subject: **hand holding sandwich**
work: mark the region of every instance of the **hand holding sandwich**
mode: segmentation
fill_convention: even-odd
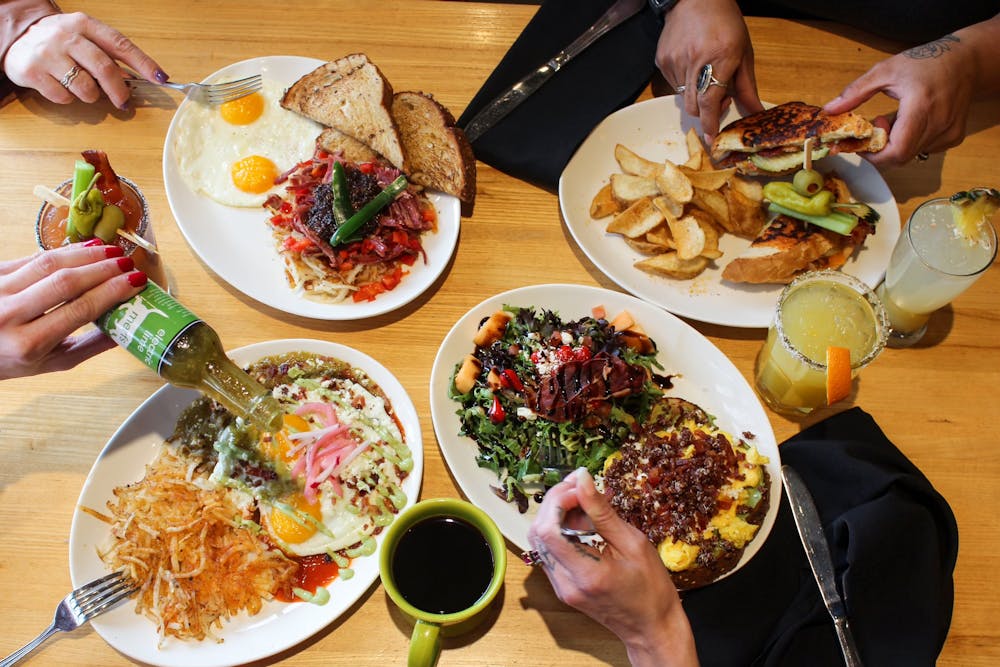
[[[730,100],[734,99],[744,114],[758,111],[763,108],[757,92],[754,69],[753,51],[748,31],[739,8],[734,0],[700,0],[679,2],[667,13],[657,48],[656,63],[664,78],[674,87],[683,86],[685,110],[689,115],[700,117],[703,132],[709,144],[719,130],[719,121]],[[700,70],[707,64],[712,65],[714,77],[729,86],[712,85],[701,95],[696,88]]]
[[[995,66],[1000,60],[1000,13],[994,18],[957,31],[932,42],[912,48],[876,64],[866,73],[848,85],[838,97],[825,105],[824,110],[835,114],[850,111],[880,92],[899,101],[897,112],[877,118],[874,122],[889,132],[887,145],[881,152],[866,156],[875,165],[888,166],[904,164],[918,155],[942,151],[961,143],[964,139],[969,108],[973,100],[1000,96],[1000,70]]]

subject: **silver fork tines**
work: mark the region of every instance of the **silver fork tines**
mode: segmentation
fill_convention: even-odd
[[[257,74],[234,81],[207,84],[195,83],[181,83],[167,82],[162,84],[149,81],[129,72],[129,76],[124,80],[131,89],[147,86],[166,87],[185,93],[192,100],[213,105],[219,105],[249,95],[262,89],[262,76]]]
[[[66,596],[57,607],[52,624],[31,642],[0,661],[0,667],[10,667],[27,655],[52,635],[59,631],[70,631],[75,629],[116,606],[138,589],[122,570],[83,585]]]

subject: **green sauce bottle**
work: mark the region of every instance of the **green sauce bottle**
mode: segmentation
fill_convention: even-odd
[[[217,401],[236,416],[246,418],[262,431],[277,432],[282,428],[283,410],[267,389],[253,379],[226,356],[217,332],[154,283],[150,281],[142,292],[104,314],[97,321],[98,327],[169,383],[179,387],[194,388]]]

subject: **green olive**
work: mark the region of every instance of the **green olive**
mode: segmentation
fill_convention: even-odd
[[[93,230],[93,234],[101,239],[106,243],[111,243],[116,237],[117,230],[123,228],[125,223],[125,217],[122,209],[115,205],[106,205],[102,213]]]
[[[816,194],[823,188],[824,182],[823,176],[815,170],[811,169],[801,169],[793,176],[793,187],[795,191],[804,196],[810,197]]]

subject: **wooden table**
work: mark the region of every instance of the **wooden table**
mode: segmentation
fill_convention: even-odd
[[[451,266],[429,294],[397,312],[358,322],[326,322],[295,317],[261,306],[213,275],[185,243],[171,215],[161,183],[163,140],[178,101],[122,113],[105,104],[60,107],[26,94],[0,109],[0,145],[3,258],[27,255],[35,250],[32,226],[38,207],[31,187],[62,180],[78,151],[96,146],[108,152],[116,169],[139,183],[149,197],[161,250],[178,284],[180,300],[210,321],[229,348],[269,339],[308,337],[339,341],[376,357],[398,377],[418,407],[425,443],[424,497],[461,495],[435,444],[428,403],[428,378],[437,347],[454,321],[485,297],[516,287],[545,282],[568,282],[617,289],[579,250],[561,223],[557,197],[480,164],[478,198]],[[992,271],[951,306],[934,315],[924,344],[905,351],[888,350],[863,375],[857,400],[948,499],[959,521],[962,543],[957,569],[954,620],[939,665],[992,665],[1000,661],[1000,543],[995,530],[1000,491],[1000,462],[991,430],[999,415],[994,400],[1000,389],[1000,351],[995,338],[1000,307],[1000,275]],[[458,115],[536,9],[532,6],[415,0],[375,2],[316,0],[300,9],[262,0],[223,4],[178,0],[134,4],[105,0],[65,0],[64,10],[87,10],[133,37],[177,80],[197,80],[224,65],[250,57],[283,54],[331,58],[357,51],[368,53],[398,89],[428,90]],[[70,588],[66,549],[74,505],[94,458],[117,427],[161,382],[121,350],[111,351],[69,372],[0,382],[0,506],[4,517],[0,562],[0,656],[16,649],[48,624],[55,604]],[[543,575],[511,560],[500,614],[487,631],[449,643],[442,665],[626,665],[626,655],[614,635],[558,601]],[[825,25],[751,18],[762,99],[825,102],[891,49]],[[375,585],[352,610],[314,638],[280,657],[294,665],[394,665],[403,663],[410,627]],[[904,218],[924,199],[974,186],[999,184],[1000,126],[987,127],[1000,116],[1000,104],[977,105],[966,142],[949,153],[885,173]],[[111,665],[128,663],[89,628],[45,645],[29,664]],[[693,323],[749,377],[764,332]],[[804,426],[770,414],[779,442]],[[892,107],[883,97],[864,109],[872,114]]]

